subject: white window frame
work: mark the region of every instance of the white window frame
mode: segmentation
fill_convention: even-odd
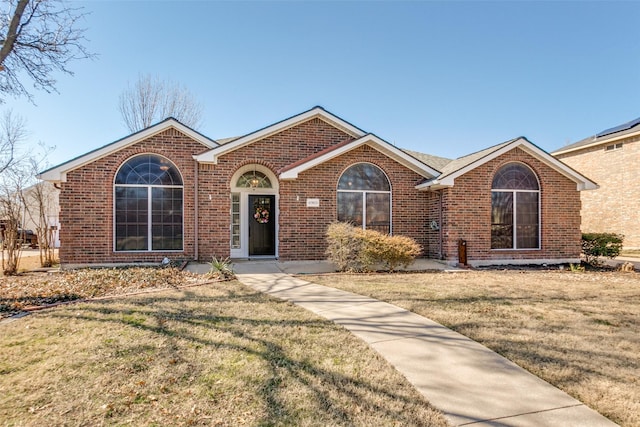
[[[114,253],[179,253],[184,251],[185,231],[184,209],[185,203],[184,179],[182,174],[177,165],[165,156],[156,153],[150,152],[148,153],[140,153],[126,159],[119,167],[114,176],[112,189],[113,193],[112,200],[112,227],[112,248]],[[148,231],[147,244],[148,249],[144,250],[117,250],[116,245],[116,230],[117,226],[116,219],[116,187],[143,188],[147,188],[147,227]],[[182,242],[181,249],[163,249],[153,250],[152,243],[153,239],[152,230],[152,188],[178,188],[182,189]],[[151,155],[161,157],[169,161],[176,169],[179,175],[183,185],[151,185],[129,184],[116,184],[115,180],[121,168],[133,158],[145,155]]]
[[[278,258],[279,254],[279,185],[279,181],[272,171],[266,167],[259,164],[248,164],[238,169],[232,176],[229,184],[230,188],[230,193],[237,193],[240,195],[240,248],[232,248],[232,238],[233,230],[232,217],[233,215],[231,194],[229,196],[229,239],[230,257],[240,259],[249,257],[249,238],[248,225],[249,208],[248,203],[249,195],[275,195],[275,211],[272,218],[275,222],[275,257]],[[237,183],[239,178],[246,173],[254,170],[262,173],[271,181],[271,188],[265,188],[237,187]]]
[[[514,251],[537,250],[541,250],[542,246],[542,212],[541,207],[542,203],[541,196],[541,187],[539,177],[530,166],[522,162],[508,162],[499,167],[496,171],[496,173],[504,167],[513,163],[517,163],[522,165],[529,169],[536,179],[538,186],[538,190],[526,190],[504,189],[491,189],[491,193],[512,193],[513,197],[513,219],[512,242],[512,248],[491,248],[492,251]],[[538,246],[530,248],[517,248],[517,193],[538,193]],[[495,172],[493,177],[495,180]],[[491,207],[493,209],[493,203]]]
[[[337,193],[361,193],[362,195],[363,210],[362,215],[362,228],[366,229],[367,212],[366,197],[367,193],[378,194],[389,194],[389,235],[393,235],[393,208],[392,210],[393,202],[393,190],[391,181],[385,171],[379,166],[373,163],[367,162],[358,162],[351,164],[345,168],[339,176],[336,186],[336,217],[339,209],[338,204]],[[350,190],[338,189],[338,187],[340,180],[346,171],[359,164],[366,164],[374,166],[383,173],[389,185],[389,191],[369,190]]]

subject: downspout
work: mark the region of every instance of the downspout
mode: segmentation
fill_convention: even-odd
[[[198,244],[199,238],[199,184],[199,165],[197,160],[194,160],[195,168],[194,177],[195,175],[195,180],[194,187],[195,191],[194,200],[194,213],[195,217],[194,232],[194,259],[197,261],[199,258],[199,248]]]
[[[439,251],[440,259],[442,260],[444,259],[443,250],[443,225],[442,218],[443,220],[442,203],[442,194],[443,190],[438,190],[439,200]]]

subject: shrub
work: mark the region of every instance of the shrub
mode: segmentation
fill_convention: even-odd
[[[365,267],[360,257],[364,243],[361,233],[356,234],[358,229],[347,223],[337,222],[329,225],[326,233],[328,245],[326,252],[328,259],[336,265],[339,271],[364,271]]]
[[[582,251],[585,257],[585,263],[595,266],[600,265],[599,257],[615,258],[619,255],[622,249],[624,236],[613,233],[582,233]]]
[[[380,260],[385,263],[389,271],[394,271],[400,266],[405,268],[412,263],[421,252],[421,246],[414,240],[406,236],[385,236],[385,243],[382,247],[382,252],[380,255]]]
[[[376,231],[362,229],[346,223],[332,223],[327,230],[328,247],[327,252],[328,259],[335,263],[340,271],[354,271],[358,272],[370,270],[375,264],[382,264],[387,271],[394,271],[400,266],[405,267],[412,263],[421,252],[421,247],[411,238],[404,236],[391,236]]]

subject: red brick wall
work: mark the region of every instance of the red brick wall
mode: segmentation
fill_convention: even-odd
[[[469,263],[488,263],[492,260],[498,261],[508,259],[524,261],[531,260],[578,259],[580,254],[580,196],[575,183],[519,149],[515,149],[455,179],[454,187],[442,190],[444,217],[443,223],[444,247],[444,257],[450,261],[458,261],[458,239],[467,240],[467,256]],[[533,250],[491,250],[491,185],[495,172],[505,164],[513,160],[527,164],[537,175],[540,183],[541,223],[541,249]]]
[[[201,220],[199,226],[199,259],[210,260],[212,256],[227,257],[230,253],[230,201],[231,177],[241,166],[257,163],[268,168],[277,176],[277,171],[284,167],[309,156],[323,149],[354,138],[323,121],[316,118],[221,156],[215,165],[201,165],[199,172],[199,204]],[[287,183],[280,183],[280,255],[293,253],[287,247],[290,243],[281,239],[287,232],[287,227],[302,228],[287,215]],[[306,249],[302,248],[299,259],[311,259],[306,257]],[[308,191],[319,186],[312,183]],[[321,205],[324,213],[325,205]]]
[[[60,254],[61,263],[68,264],[137,262],[159,262],[166,256],[173,257],[194,257],[194,227],[195,223],[194,210],[194,189],[195,161],[191,156],[205,151],[206,147],[174,129],[170,129],[68,173],[67,182],[63,182],[60,198],[60,219],[61,223],[60,236],[61,243]],[[113,184],[115,175],[120,165],[132,156],[140,153],[155,153],[165,156],[175,164],[182,175],[184,186],[184,251],[178,253],[144,252],[113,252]]]
[[[621,140],[596,146],[557,156],[562,161],[594,181],[599,185],[600,189],[581,192],[582,206],[582,231],[587,232],[611,232],[625,235],[624,245],[628,248],[640,248],[640,222],[637,217],[640,210],[640,146],[640,135]],[[617,150],[605,151],[605,147],[615,143],[622,143],[622,148]]]
[[[328,225],[337,219],[336,192],[338,181],[342,173],[351,165],[361,162],[369,162],[381,168],[390,179],[392,191],[392,234],[414,237],[426,252],[428,245],[426,234],[428,213],[425,208],[428,194],[417,191],[414,187],[422,179],[419,175],[404,167],[372,148],[364,145],[300,174],[297,180],[281,182],[280,193],[280,258],[284,260],[304,259],[309,260],[325,259],[326,244],[325,239],[325,232]],[[306,207],[306,198],[320,198],[320,208]]]
[[[369,162],[381,168],[390,179],[392,190],[392,226],[394,234],[414,237],[424,249],[424,254],[436,258],[457,259],[457,239],[462,238],[468,240],[468,260],[576,258],[580,248],[579,218],[580,200],[575,184],[520,150],[516,149],[458,178],[453,188],[435,192],[417,192],[414,186],[422,180],[419,175],[404,167],[369,146],[362,146],[300,174],[297,180],[279,182],[279,257],[283,260],[325,259],[325,234],[326,226],[336,219],[336,191],[338,179],[344,170],[357,162]],[[195,162],[191,156],[206,151],[205,147],[177,131],[169,130],[68,173],[61,195],[61,261],[65,264],[147,261],[158,262],[165,256],[174,257],[195,257]],[[176,164],[184,179],[184,251],[177,253],[140,252],[128,253],[113,252],[113,182],[116,171],[123,162],[138,153],[155,153],[163,155]],[[256,162],[268,168],[276,175],[278,170],[323,149],[354,138],[319,119],[314,119],[221,156],[216,165],[198,165],[198,255],[201,260],[230,256],[230,200],[231,176],[242,166]],[[491,183],[495,171],[508,161],[521,161],[529,165],[538,175],[541,181],[542,213],[542,249],[533,251],[491,251],[490,246],[490,229]],[[320,199],[320,208],[306,207],[306,198]],[[431,230],[429,223],[436,220],[441,230]]]

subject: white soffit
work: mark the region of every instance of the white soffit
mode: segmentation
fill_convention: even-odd
[[[45,171],[37,175],[39,179],[52,182],[66,182],[66,176],[68,172],[100,159],[150,137],[166,131],[167,129],[174,128],[207,147],[213,148],[219,145],[215,142],[172,118],[169,118],[157,124],[102,147],[68,161]]]
[[[351,124],[328,112],[321,107],[315,107],[312,109],[249,134],[194,157],[199,163],[211,163],[216,164],[220,156],[267,137],[278,133],[312,119],[318,118],[356,138],[360,138],[366,134],[365,132]]]
[[[455,171],[428,182],[417,185],[416,188],[421,190],[436,189],[454,186],[455,179],[480,166],[510,151],[515,148],[519,148],[531,155],[566,177],[577,183],[577,191],[597,189],[599,187],[593,182],[551,155],[533,144],[524,137],[520,137],[481,158],[466,165]]]
[[[434,177],[440,174],[439,172],[378,137],[372,134],[368,134],[358,139],[353,141],[312,159],[306,162],[281,173],[279,177],[282,180],[292,180],[297,179],[299,174],[359,147],[363,145],[368,145],[390,158],[424,177]]]

